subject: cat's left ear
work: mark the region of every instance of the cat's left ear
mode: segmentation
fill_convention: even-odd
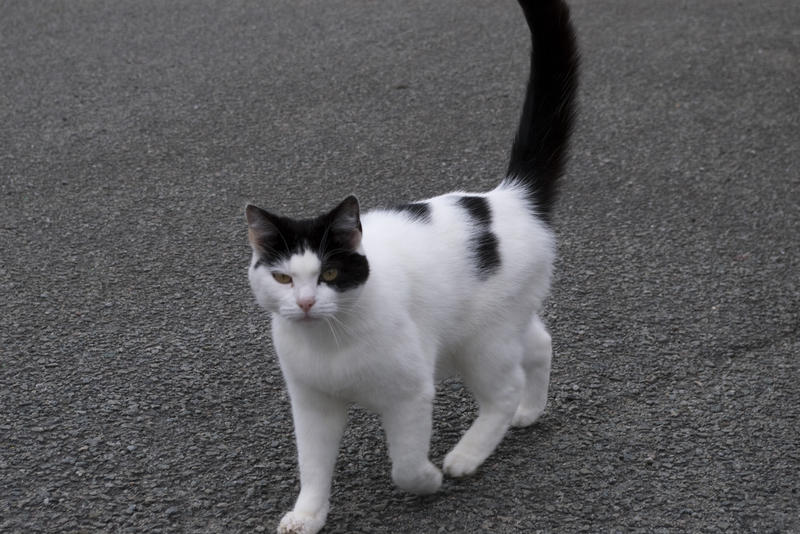
[[[360,220],[360,210],[358,201],[355,196],[350,195],[329,213],[330,221],[330,229],[336,239],[343,243],[352,250],[356,249],[360,245],[362,234],[362,228]]]

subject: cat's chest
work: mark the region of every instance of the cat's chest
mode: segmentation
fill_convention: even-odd
[[[331,339],[290,328],[283,328],[279,325],[273,325],[273,341],[286,379],[298,382],[324,393],[373,409],[379,410],[382,404],[407,393],[409,388],[414,388],[420,377],[433,372],[432,363],[421,360],[418,355],[418,351],[404,350],[399,342],[402,335],[386,337],[376,344],[374,337],[353,340]]]

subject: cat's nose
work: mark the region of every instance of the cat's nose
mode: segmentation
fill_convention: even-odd
[[[307,314],[311,308],[315,303],[315,297],[305,297],[307,298],[297,299],[297,305]]]

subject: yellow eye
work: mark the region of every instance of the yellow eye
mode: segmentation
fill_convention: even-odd
[[[272,275],[274,279],[278,282],[282,284],[286,284],[291,283],[292,279],[290,276],[283,273],[275,272],[273,272]]]
[[[327,282],[333,281],[333,280],[337,278],[338,274],[338,270],[334,268],[330,268],[332,269],[328,269],[322,273],[322,279]]]

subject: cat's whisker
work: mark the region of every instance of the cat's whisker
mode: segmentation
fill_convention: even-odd
[[[328,327],[334,339],[337,348],[341,349],[341,344],[336,334],[335,328],[331,320],[333,316],[329,316],[325,317],[322,317],[325,323]]]
[[[355,333],[340,319],[334,315],[327,316],[331,321],[337,325],[344,333],[350,337],[357,337]]]
[[[337,254],[348,253],[353,252],[349,250],[342,248],[336,248],[338,249],[327,250],[322,254],[321,259],[323,264],[327,262],[329,258]]]
[[[382,338],[369,330],[357,329],[340,318],[336,316],[341,314],[341,310],[336,314],[329,316],[348,337],[361,341],[364,346],[372,349],[378,352],[384,350],[383,346],[385,344]]]

